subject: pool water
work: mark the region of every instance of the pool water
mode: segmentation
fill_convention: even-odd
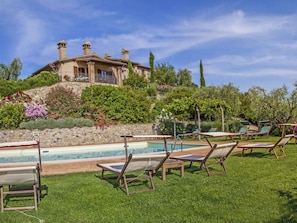
[[[41,158],[42,162],[63,161],[71,161],[76,160],[76,161],[88,159],[94,159],[110,157],[118,157],[125,156],[125,151],[124,144],[123,143],[119,144],[98,145],[86,146],[63,147],[55,148],[47,148],[41,149]],[[0,150],[0,164],[30,162],[38,162],[38,151],[35,149],[17,149],[15,150]],[[133,142],[128,144],[128,154],[139,154],[148,153],[165,152],[164,143],[148,142]],[[167,147],[169,152],[198,148],[206,145],[192,144],[174,144],[168,144]]]

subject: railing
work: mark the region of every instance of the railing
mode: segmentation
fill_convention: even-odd
[[[114,75],[110,76],[102,76],[96,75],[95,78],[95,82],[103,83],[116,84],[117,84],[117,80],[115,76]]]
[[[180,144],[180,150],[182,153],[183,149],[183,144],[182,140],[179,136],[179,134],[176,138],[171,140],[170,145],[170,149],[172,153],[175,149],[177,142],[178,140]]]
[[[114,75],[110,76],[111,75],[107,76],[103,76],[96,74],[95,75],[95,82],[98,83],[104,83],[113,84],[117,84],[117,80],[115,76]],[[88,74],[84,74],[82,75],[78,75],[78,76],[73,78],[73,81],[78,82],[89,82],[89,78]]]
[[[89,82],[89,78],[84,76],[78,76],[80,77],[75,77],[73,80],[73,81],[78,82]]]

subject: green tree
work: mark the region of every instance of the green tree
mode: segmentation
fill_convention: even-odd
[[[179,69],[178,73],[177,74],[177,86],[181,86],[192,87],[196,85],[192,82],[192,80],[191,71],[190,71],[186,69]]]
[[[232,116],[232,112],[231,107],[232,107],[229,103],[233,104],[234,103],[239,103],[240,101],[239,99],[234,102],[231,99],[229,102],[228,95],[228,90],[229,88],[233,90],[232,86],[228,88],[229,87],[223,87],[207,86],[209,87],[198,88],[195,92],[193,96],[196,99],[207,101],[209,102],[205,103],[209,108],[205,108],[206,112],[202,112],[203,111],[204,111],[202,108],[201,112],[201,119],[210,121],[215,120],[220,120],[221,118],[221,109],[225,107],[229,109],[224,109],[224,113],[226,117],[231,118]],[[233,96],[229,98],[238,98],[235,96]],[[232,91],[231,92],[233,95]]]
[[[164,102],[167,104],[171,103],[174,99],[181,99],[186,98],[193,97],[193,96],[195,92],[195,88],[191,88],[183,86],[179,86],[169,91],[171,92],[166,93],[166,97],[164,98]]]
[[[227,119],[230,119],[234,117],[239,117],[241,112],[241,109],[240,109],[242,105],[241,100],[241,95],[242,95],[239,88],[233,86],[232,83],[227,84],[229,85],[223,85],[220,87],[219,88],[219,95],[217,95],[217,99],[220,99],[221,101],[225,101],[226,105],[227,103],[229,107],[230,108],[227,113],[225,113]]]
[[[202,88],[206,86],[205,80],[204,77],[203,67],[202,60],[200,60],[200,87]]]
[[[165,85],[176,86],[177,80],[177,75],[175,71],[173,66],[166,63],[162,63],[157,65],[155,71],[155,81],[160,85]]]
[[[205,117],[209,117],[211,121],[212,120],[220,120],[222,124],[222,126],[224,126],[225,116],[225,111],[229,110],[230,108],[231,107],[226,104],[226,102],[218,99],[196,99],[192,97],[186,97],[182,99],[174,99],[171,103],[166,106],[166,109],[173,113],[179,120],[195,120],[197,126],[200,126],[200,116]]]
[[[290,94],[286,85],[282,86],[284,87],[274,89],[269,92],[264,89],[260,87],[254,87],[250,89],[247,93],[246,97],[250,98],[250,102],[248,111],[250,113],[245,113],[247,118],[255,124],[259,121],[264,120],[268,120],[285,123],[288,122],[292,122],[296,121],[297,116],[297,91],[295,88]]]
[[[251,99],[249,113],[246,113],[246,118],[250,121],[256,125],[258,121],[263,120],[271,119],[273,116],[273,114],[270,106],[267,102],[267,94],[266,90],[260,87],[255,86],[249,89],[246,96]]]
[[[138,89],[145,88],[148,86],[148,82],[145,78],[144,76],[140,76],[137,72],[135,72],[130,61],[128,61],[128,66],[129,74],[128,78],[123,81],[124,86],[129,86],[134,89]]]
[[[22,67],[22,63],[19,58],[14,58],[11,64],[6,66],[5,64],[1,63],[0,66],[0,78],[6,80],[17,80],[21,72]]]
[[[150,68],[150,82],[153,83],[155,82],[155,75],[154,71],[155,73],[154,60],[154,56],[152,52],[150,52],[149,60]]]

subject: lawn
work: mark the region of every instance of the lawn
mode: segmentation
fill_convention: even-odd
[[[114,180],[99,180],[100,171],[77,173],[62,175],[42,176],[43,196],[39,204],[38,211],[26,211],[22,212],[8,211],[0,214],[0,222],[11,223],[26,223],[30,222],[59,223],[69,222],[73,223],[118,222],[201,222],[205,223],[234,222],[238,223],[245,222],[261,222],[266,223],[297,222],[297,147],[293,139],[286,147],[287,158],[277,160],[274,156],[268,154],[267,150],[257,150],[250,155],[242,157],[240,152],[233,153],[225,162],[228,172],[225,174],[208,177],[205,171],[199,170],[197,164],[185,170],[185,178],[180,178],[178,169],[167,176],[167,181],[162,181],[160,173],[154,177],[156,190],[152,192],[136,194],[127,196],[121,188],[117,187]],[[275,141],[279,138],[271,137],[267,138],[263,137],[255,141]],[[15,202],[30,202],[27,200],[11,201],[10,206]],[[135,184],[131,188],[140,186]]]

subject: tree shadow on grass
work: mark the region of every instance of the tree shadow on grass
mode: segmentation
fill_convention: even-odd
[[[280,197],[285,198],[287,201],[287,203],[281,206],[281,210],[280,211],[284,213],[281,217],[280,219],[269,221],[269,223],[297,223],[297,192],[285,191],[277,191]],[[297,188],[293,188],[293,189],[297,191]]]

